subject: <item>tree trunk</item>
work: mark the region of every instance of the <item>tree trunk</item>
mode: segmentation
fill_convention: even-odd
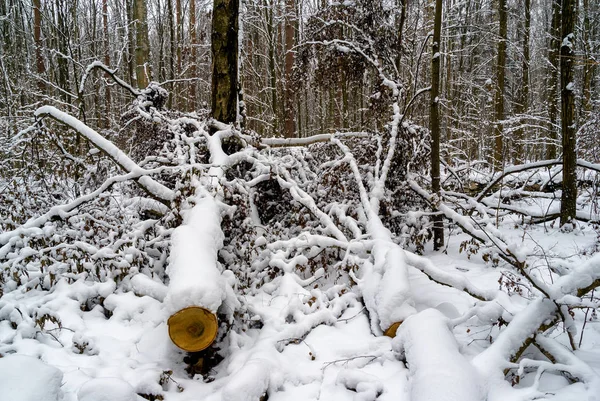
[[[432,190],[439,200],[440,194],[440,123],[439,106],[440,84],[440,69],[441,59],[440,48],[441,36],[442,14],[442,0],[435,0],[435,10],[432,52],[431,67],[430,120],[429,122],[431,134],[431,168]],[[442,248],[444,244],[443,218],[440,214],[433,217],[434,250],[438,250]]]
[[[34,36],[36,59],[36,71],[39,77],[37,80],[38,84],[38,88],[42,93],[45,92],[45,85],[41,78],[41,77],[45,70],[44,61],[42,55],[41,23],[42,18],[41,15],[41,0],[33,0],[34,24]]]
[[[127,18],[128,22],[127,27],[127,54],[126,58],[128,71],[129,83],[137,86],[136,78],[135,73],[135,63],[134,59],[135,55],[135,29],[134,25],[135,23],[134,10],[136,0],[124,0],[126,5]]]
[[[274,32],[274,7],[266,5],[269,4],[265,1],[265,8],[267,29],[269,58],[268,57],[269,65],[270,88],[271,94],[272,122],[273,136],[279,136],[279,123],[277,106],[278,106],[276,65],[275,56],[275,51],[276,35]]]
[[[102,0],[102,17],[103,25],[104,47],[104,64],[108,67],[110,67],[111,60],[110,55],[109,30],[108,29],[108,0]],[[109,85],[105,85],[105,98],[106,112],[104,117],[105,121],[105,128],[109,128],[110,122],[109,116],[111,111],[111,94]]]
[[[517,107],[517,113],[523,115],[528,112],[529,84],[530,45],[529,44],[530,35],[531,9],[530,4],[531,0],[524,0],[525,15],[523,39],[523,57],[522,70],[521,87],[519,99],[519,103]],[[523,151],[524,129],[521,128],[515,132],[515,164],[522,164],[523,158]],[[525,124],[528,119],[521,117],[521,124]]]
[[[407,9],[407,2],[410,0],[399,0],[399,4],[396,5],[400,8],[400,13],[398,25],[397,38],[397,46],[396,65],[399,75],[401,70],[402,72],[401,63],[402,53],[404,49],[403,38],[404,25],[405,25]]]
[[[238,32],[239,0],[214,0],[213,5],[212,32],[212,43],[211,47],[213,62],[211,87],[212,91],[211,104],[213,118],[224,123],[236,123],[237,115],[238,73]]]
[[[134,0],[134,16],[136,42],[135,55],[136,69],[135,67],[137,86],[141,89],[148,87],[148,77],[150,74],[150,69],[148,65],[149,59],[149,45],[148,32],[147,15],[146,0]]]
[[[576,13],[576,0],[563,0],[562,9],[562,24],[561,35],[562,41],[560,58],[561,78],[561,123],[563,154],[563,174],[560,221],[561,226],[573,220],[576,215],[576,200],[577,196],[576,177],[576,164],[577,160],[576,147],[576,138],[574,92],[574,70],[573,66],[574,56],[575,29]]]
[[[593,33],[592,22],[590,16],[591,13],[589,4],[589,0],[583,0],[583,13],[584,13],[582,34],[583,33],[584,60],[583,73],[583,87],[582,93],[583,95],[580,115],[584,121],[588,118],[589,114],[592,110],[592,83],[594,79],[596,67],[598,63],[595,59],[593,48],[594,37]]]
[[[294,96],[294,92],[292,82],[292,76],[294,61],[294,53],[293,49],[295,36],[295,12],[295,4],[294,0],[286,0],[285,7],[285,93],[284,118],[285,123],[284,136],[287,138],[291,138],[295,136],[295,121]]]
[[[559,62],[560,42],[559,37],[561,33],[560,29],[561,25],[561,0],[552,0],[552,22],[550,36],[549,66],[548,89],[549,116],[550,124],[549,130],[551,143],[547,144],[546,149],[546,159],[555,159],[557,156],[557,151],[555,143],[557,140],[557,129],[556,129],[558,110],[558,82]]]
[[[190,44],[190,75],[192,79],[190,83],[189,109],[193,112],[196,108],[196,83],[195,79],[197,75],[196,62],[196,0],[190,0],[190,15],[189,22]]]
[[[506,0],[499,0],[498,8],[499,16],[499,37],[497,58],[496,75],[497,85],[495,95],[495,100],[494,127],[493,131],[494,135],[494,150],[493,163],[496,170],[500,170],[502,168],[504,152],[503,127],[501,122],[504,118],[504,106],[505,78],[506,56],[507,26],[507,17]]]
[[[169,25],[170,48],[169,59],[169,79],[174,80],[176,76],[175,63],[176,46],[177,44],[176,39],[174,15],[173,4],[173,0],[167,0],[167,4]],[[170,95],[168,102],[168,107],[171,108],[174,106],[173,95]],[[173,88],[172,92],[175,93],[175,86],[173,83]]]

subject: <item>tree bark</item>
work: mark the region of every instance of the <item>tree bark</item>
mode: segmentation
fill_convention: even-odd
[[[167,5],[169,25],[170,48],[169,59],[169,74],[168,76],[170,80],[174,80],[176,76],[175,64],[176,44],[176,36],[173,4],[173,0],[167,0]],[[168,107],[170,108],[174,106],[173,96],[169,96]],[[172,87],[175,88],[175,85]],[[175,90],[172,91],[175,92]]]
[[[576,164],[577,160],[576,145],[575,109],[574,94],[574,70],[573,66],[574,56],[575,29],[576,13],[576,0],[563,0],[562,7],[562,23],[561,36],[562,40],[560,64],[561,72],[561,124],[563,155],[563,175],[561,205],[561,216],[560,220],[561,226],[575,219],[577,191],[576,182]]]
[[[549,65],[548,90],[549,115],[550,125],[549,130],[551,143],[547,144],[546,149],[546,159],[555,159],[557,156],[557,151],[555,143],[557,140],[557,131],[556,127],[557,123],[558,107],[558,75],[560,66],[559,61],[560,44],[559,37],[561,33],[561,0],[552,0],[552,19],[550,37]]]
[[[498,171],[502,168],[504,153],[503,126],[501,122],[504,118],[505,107],[504,103],[505,81],[506,53],[507,29],[507,17],[506,0],[499,0],[498,4],[499,20],[499,37],[497,57],[496,76],[497,85],[495,95],[495,100],[494,127],[493,131],[494,135],[494,149],[493,162],[494,166]]]
[[[37,74],[41,77],[45,70],[44,61],[42,55],[41,23],[41,0],[33,0],[34,26],[34,36],[36,59],[36,70]],[[38,88],[42,93],[45,92],[45,86],[44,82],[40,79],[38,79]]]
[[[291,138],[295,136],[296,127],[294,101],[294,92],[292,82],[292,76],[294,61],[294,53],[293,48],[295,40],[295,12],[295,4],[294,0],[286,0],[285,7],[285,89],[284,122],[284,136],[287,138]]]
[[[196,108],[196,83],[195,79],[197,75],[196,60],[196,0],[190,0],[190,14],[189,21],[190,43],[190,77],[193,79],[190,83],[190,88],[189,93],[190,93],[188,106],[191,111],[194,111]]]
[[[102,17],[103,25],[104,47],[104,64],[108,67],[110,67],[111,60],[110,55],[110,44],[109,40],[108,19],[108,0],[102,0]],[[105,98],[106,112],[104,117],[105,121],[105,128],[109,128],[110,124],[110,120],[109,117],[111,109],[111,94],[109,85],[105,85]]]
[[[149,59],[149,43],[148,34],[147,13],[146,0],[134,0],[133,15],[135,27],[136,46],[135,49],[135,66],[136,79],[138,88],[143,89],[148,86],[148,77],[150,74],[150,69],[148,65]]]
[[[593,95],[592,85],[595,75],[595,71],[598,63],[595,59],[593,45],[595,35],[592,26],[592,21],[590,17],[591,12],[589,2],[589,0],[583,0],[583,13],[584,13],[582,30],[583,36],[584,57],[583,76],[583,87],[582,93],[583,95],[580,114],[583,120],[587,119],[592,109],[592,93]]]
[[[239,0],[214,0],[213,5],[212,34],[212,42],[211,49],[213,59],[211,93],[212,118],[225,123],[236,123],[237,115],[238,85],[238,34]]]
[[[431,170],[432,190],[439,200],[440,194],[440,117],[439,108],[441,56],[440,51],[442,16],[442,0],[435,0],[435,9],[431,69],[430,115],[429,121],[431,136]],[[442,248],[444,244],[443,217],[440,215],[433,215],[434,250],[438,250]]]
[[[524,0],[524,8],[525,16],[523,38],[523,55],[522,70],[521,87],[517,112],[522,115],[528,112],[529,86],[529,77],[530,49],[529,42],[530,38],[531,16],[531,0]],[[522,162],[524,153],[523,150],[523,141],[525,136],[525,132],[524,128],[521,128],[515,132],[515,164],[521,164]],[[521,117],[521,124],[525,123],[528,119]]]

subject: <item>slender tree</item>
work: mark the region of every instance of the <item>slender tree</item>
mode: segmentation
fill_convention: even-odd
[[[34,28],[34,40],[35,44],[36,64],[36,71],[39,77],[37,81],[39,90],[42,92],[45,90],[45,85],[41,78],[41,76],[45,70],[44,62],[42,54],[42,46],[41,27],[42,23],[41,4],[41,0],[33,0]]]
[[[104,55],[104,64],[110,67],[111,64],[109,35],[108,20],[108,0],[102,0],[102,13],[104,48],[103,47]],[[111,108],[111,94],[109,85],[105,85],[105,96],[106,112],[104,117],[105,121],[105,127],[108,128],[109,126],[109,116]]]
[[[562,23],[561,36],[562,40],[560,68],[561,76],[561,122],[563,157],[563,173],[560,224],[565,225],[576,218],[576,201],[577,197],[576,176],[576,164],[577,160],[576,143],[574,88],[574,71],[573,64],[574,58],[576,7],[576,0],[563,0],[561,16]]]
[[[430,119],[429,123],[431,134],[431,170],[432,190],[439,198],[440,194],[440,117],[439,109],[441,57],[440,51],[442,16],[442,0],[435,0],[435,9],[433,39],[431,65],[431,74],[430,111],[429,109]],[[433,217],[434,225],[433,231],[434,237],[434,250],[440,250],[444,243],[443,219],[441,215],[436,215]]]
[[[530,53],[530,48],[531,12],[531,0],[524,0],[524,9],[525,17],[523,35],[523,55],[522,68],[521,85],[517,108],[517,112],[523,116],[528,111],[529,91],[529,75]],[[525,129],[521,127],[516,131],[515,138],[515,164],[521,164],[524,156],[522,144],[525,136]],[[527,120],[522,117],[521,120],[521,124],[525,124]]]
[[[292,82],[292,74],[294,62],[294,56],[293,45],[294,47],[296,13],[294,0],[286,0],[285,7],[285,85],[284,126],[285,130],[283,135],[288,138],[294,137],[296,128],[295,120],[296,120],[294,105],[294,94]]]
[[[196,107],[196,83],[194,80],[197,74],[196,61],[196,42],[197,38],[196,31],[196,0],[190,0],[190,13],[189,22],[190,44],[190,75],[192,79],[190,86],[189,108],[193,111]]]
[[[504,149],[503,127],[502,120],[504,120],[505,106],[504,94],[505,90],[506,51],[507,33],[507,7],[506,0],[498,0],[498,6],[499,24],[497,56],[496,73],[496,86],[494,106],[494,144],[493,161],[496,169],[501,169],[503,161]]]
[[[561,26],[561,0],[552,0],[552,19],[550,31],[548,78],[548,83],[547,88],[548,94],[547,99],[549,107],[548,109],[549,115],[549,131],[551,143],[548,143],[546,147],[546,159],[555,159],[557,156],[557,151],[555,143],[558,139],[557,132],[558,101],[559,97],[558,90],[558,79],[560,67],[559,61]]]

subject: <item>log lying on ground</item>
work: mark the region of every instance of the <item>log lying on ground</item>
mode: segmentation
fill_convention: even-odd
[[[467,401],[479,401],[484,398],[482,389],[479,385],[480,379],[477,371],[459,351],[457,342],[447,323],[447,319],[438,311],[434,309],[427,309],[408,318],[398,329],[397,337],[393,342],[394,350],[404,355],[409,369],[410,381],[410,400],[415,401],[435,400],[440,401],[452,401],[456,400]]]
[[[170,339],[180,348],[189,352],[201,351],[211,345],[217,336],[218,323],[216,314],[227,295],[227,282],[221,274],[217,260],[218,250],[222,247],[223,235],[221,228],[220,208],[212,196],[208,195],[199,199],[193,208],[184,212],[184,223],[173,231],[171,251],[167,270],[170,280],[165,302],[170,315],[168,322]]]
[[[385,336],[394,337],[397,329],[406,318],[416,312],[412,299],[412,295],[408,275],[408,271],[403,250],[395,244],[387,241],[379,240],[372,249],[373,262],[366,261],[363,267],[363,274],[359,284],[363,297],[371,319],[372,330],[376,333],[380,330]]]

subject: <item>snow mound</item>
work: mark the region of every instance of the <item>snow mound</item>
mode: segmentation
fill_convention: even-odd
[[[21,355],[9,355],[0,359],[0,399],[8,401],[57,401],[62,399],[61,384],[63,377],[62,372],[56,368],[48,365],[34,357]]]
[[[77,396],[79,401],[137,401],[137,396],[133,387],[123,380],[116,378],[97,378],[88,381],[79,389]]]

